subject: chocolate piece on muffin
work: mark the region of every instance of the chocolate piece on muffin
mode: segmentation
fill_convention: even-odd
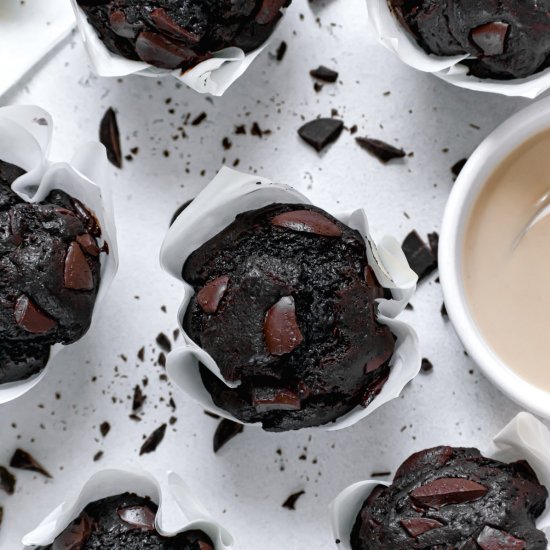
[[[112,52],[132,60],[142,61],[163,69],[178,69],[187,70],[209,58],[216,52],[227,47],[239,47],[247,53],[261,46],[269,37],[283,14],[282,9],[290,4],[290,0],[76,0],[105,45]]]
[[[148,549],[163,550],[214,550],[214,544],[204,532],[197,530],[190,530],[169,538],[161,536],[155,529],[155,518],[158,506],[148,499],[128,493],[107,498],[89,504],[84,510],[55,540],[52,544],[40,550],[74,549],[85,550],[144,550]]]
[[[375,488],[364,504],[352,532],[351,541],[353,550],[436,550],[547,550],[546,534],[536,528],[535,520],[544,511],[549,491],[539,483],[535,473],[524,460],[508,464],[483,457],[477,449],[442,447],[422,451],[411,456],[398,470],[390,488],[380,485]]]
[[[334,421],[359,405],[367,406],[381,390],[389,375],[389,361],[395,348],[395,339],[388,327],[377,322],[377,299],[383,297],[384,292],[368,263],[365,241],[360,234],[320,209],[310,205],[292,204],[274,204],[238,215],[234,222],[190,255],[183,268],[182,275],[196,289],[183,320],[183,326],[192,339],[215,359],[224,379],[236,387],[230,387],[202,365],[202,379],[217,406],[226,410],[243,422],[260,423],[268,431],[282,431],[322,425]]]
[[[27,203],[11,190],[11,184],[25,172],[13,165],[0,161],[0,383],[14,382],[28,378],[44,368],[48,360],[51,346],[57,343],[70,344],[82,337],[89,327],[100,280],[100,250],[97,243],[100,231],[95,219],[80,202],[61,191],[53,190],[42,203]]]
[[[388,0],[397,17],[412,33],[421,47],[428,53],[440,56],[451,56],[469,54],[472,58],[465,61],[473,75],[482,78],[508,79],[528,77],[550,66],[550,0],[505,0],[501,1],[487,0]]]

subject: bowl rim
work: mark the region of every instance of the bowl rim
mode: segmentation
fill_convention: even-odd
[[[479,146],[470,157],[457,179],[449,198],[444,214],[440,238],[439,255],[439,270],[445,305],[450,319],[463,345],[485,376],[507,396],[526,409],[546,418],[550,418],[550,394],[527,381],[508,366],[496,353],[486,341],[478,327],[470,310],[463,283],[462,268],[463,245],[466,226],[474,204],[489,178],[500,164],[529,139],[545,131],[550,129],[550,96],[530,105],[512,116],[494,130]]]

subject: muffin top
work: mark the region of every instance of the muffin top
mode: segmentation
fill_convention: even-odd
[[[419,44],[426,52],[440,56],[468,54],[474,58],[465,62],[473,75],[483,78],[510,79],[527,77],[550,66],[550,21],[548,17],[550,10],[550,0],[443,0],[388,0],[400,20],[415,36]]]
[[[291,204],[274,204],[238,215],[234,222],[190,255],[183,268],[182,275],[196,290],[184,317],[184,328],[193,340],[215,359],[225,380],[239,384],[234,390],[203,367],[203,380],[215,403],[244,422],[261,422],[266,430],[281,431],[325,424],[347,413],[358,405],[367,405],[381,389],[389,374],[388,362],[394,350],[395,340],[388,327],[378,322],[376,300],[385,294],[368,263],[365,242],[361,235],[320,209],[309,205]]]
[[[100,231],[95,219],[80,202],[61,191],[55,190],[41,203],[27,203],[11,190],[11,183],[25,172],[13,165],[0,161],[0,274],[0,383],[22,380],[41,370],[48,361],[50,346],[56,343],[69,344],[79,339],[89,328],[100,279],[100,250],[97,243]]]
[[[366,501],[358,516],[351,538],[353,550],[391,550],[411,549],[434,550],[547,550],[547,540],[543,532],[536,529],[535,520],[544,511],[548,492],[539,482],[535,473],[525,460],[507,464],[483,457],[477,449],[442,446],[416,453],[406,460],[398,470],[391,487],[377,486]]]
[[[214,550],[214,544],[204,532],[197,530],[190,530],[169,538],[161,536],[155,529],[155,517],[158,507],[151,500],[131,494],[126,493],[120,495],[103,499],[89,504],[79,516],[55,540],[53,544],[38,550],[74,549],[85,550]]]
[[[256,49],[269,37],[282,15],[282,8],[290,4],[290,0],[213,0],[206,2],[202,0],[101,0],[77,0],[100,37],[110,51],[133,60],[140,60],[163,69],[179,69],[186,70],[211,57],[213,53],[230,46],[239,47],[246,52]]]

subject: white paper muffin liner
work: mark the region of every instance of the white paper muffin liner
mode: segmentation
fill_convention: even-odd
[[[178,314],[178,322],[183,334],[184,346],[173,350],[167,358],[167,372],[173,382],[205,409],[236,422],[242,423],[226,411],[215,405],[200,376],[199,363],[203,364],[214,374],[229,386],[236,387],[239,383],[231,384],[224,380],[214,359],[185,333],[182,326],[182,318],[195,291],[182,277],[182,267],[190,254],[234,221],[237,214],[275,203],[294,203],[311,204],[308,198],[289,186],[274,183],[265,178],[241,173],[224,167],[212,181],[179,216],[166,235],[162,248],[160,261],[164,269],[183,283],[184,298]],[[387,402],[399,396],[403,389],[419,372],[421,360],[418,338],[413,328],[395,318],[405,307],[416,289],[417,276],[410,268],[397,240],[386,236],[377,247],[370,236],[367,218],[364,210],[359,209],[349,213],[335,215],[339,220],[360,232],[365,237],[369,262],[382,286],[391,289],[393,296],[391,300],[379,299],[379,321],[389,326],[397,340],[395,350],[390,363],[390,375],[379,395],[366,407],[359,406],[333,423],[315,428],[325,431],[337,430],[351,426]]]
[[[118,257],[115,224],[111,192],[106,180],[106,155],[104,147],[96,142],[89,143],[79,149],[70,162],[52,163],[48,158],[53,129],[53,121],[50,115],[41,108],[33,106],[12,106],[0,108],[0,159],[23,168],[27,173],[16,180],[11,188],[29,203],[43,201],[52,190],[59,189],[79,200],[96,216],[102,231],[100,242],[108,242],[109,254],[101,254],[101,278],[94,310],[94,317],[118,269]],[[18,398],[34,387],[45,375],[47,369],[57,355],[65,346],[57,344],[51,347],[50,358],[45,368],[39,373],[23,381],[0,384],[0,405]]]
[[[547,427],[531,414],[523,412],[517,415],[502,431],[495,436],[487,449],[481,453],[486,457],[508,463],[523,459],[527,461],[536,473],[540,483],[550,490],[550,432]],[[332,503],[330,508],[333,536],[334,540],[339,540],[338,549],[343,550],[351,550],[350,537],[354,524],[363,504],[377,485],[390,485],[390,483],[377,480],[367,480],[353,484],[340,493]],[[546,504],[546,509],[536,522],[537,528],[543,531],[550,539],[550,496]]]
[[[196,529],[201,530],[209,536],[214,544],[214,550],[232,550],[234,546],[234,539],[227,530],[211,518],[207,512],[191,493],[188,487],[180,476],[172,471],[127,469],[121,470],[109,469],[97,472],[86,482],[76,497],[70,497],[58,506],[31,532],[24,536],[22,542],[25,547],[44,546],[51,544],[63,530],[75,520],[87,505],[98,500],[128,492],[143,497],[148,497],[158,505],[155,523],[156,529],[162,536],[172,537],[182,532]]]
[[[491,79],[481,79],[468,74],[468,67],[461,63],[468,58],[469,54],[447,57],[431,55],[427,53],[419,46],[414,37],[399,21],[394,15],[386,0],[366,0],[369,23],[383,45],[398,56],[403,62],[418,70],[430,73],[456,86],[472,90],[495,93],[508,96],[518,96],[532,99],[538,96],[550,88],[550,68],[525,78],[504,81]]]
[[[85,13],[78,5],[76,0],[70,0],[75,12],[77,24],[95,72],[101,77],[121,77],[133,74],[137,74],[150,77],[163,77],[171,75],[197,92],[210,94],[214,96],[222,96],[237,79],[242,76],[255,59],[269,44],[273,35],[261,46],[255,50],[247,54],[241,49],[236,47],[229,47],[214,53],[212,58],[202,62],[187,71],[160,69],[144,62],[127,59],[110,51],[101,40],[93,27],[88,22]]]

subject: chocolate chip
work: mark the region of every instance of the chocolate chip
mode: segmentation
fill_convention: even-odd
[[[427,518],[412,518],[408,519],[404,519],[400,521],[401,524],[409,534],[410,536],[415,538],[425,533],[443,526],[443,524],[436,520]]]
[[[136,385],[134,389],[134,392],[132,406],[132,411],[136,411],[140,409],[143,405],[146,399],[146,397],[143,393],[140,386]]]
[[[117,514],[123,522],[134,528],[149,531],[155,531],[155,513],[147,506],[131,506],[133,507],[122,508],[117,510]]]
[[[299,136],[307,143],[313,147],[319,152],[323,150],[324,148],[338,139],[343,131],[344,125],[343,121],[332,118],[319,118],[304,124],[298,131]]]
[[[261,25],[267,25],[275,21],[278,16],[279,18],[281,8],[286,4],[287,0],[262,0],[261,6],[255,18],[255,22]]]
[[[301,409],[301,401],[299,395],[287,389],[265,388],[254,388],[253,393],[252,402],[257,412],[262,413],[277,410],[282,410],[289,411]]]
[[[111,163],[118,168],[122,168],[122,153],[121,149],[119,128],[115,111],[111,108],[109,108],[104,115],[100,123],[99,136],[100,141],[106,148],[108,158]]]
[[[106,437],[110,431],[111,427],[109,423],[107,422],[103,422],[99,427],[101,435],[104,437]]]
[[[275,226],[284,228],[299,232],[313,233],[318,235],[330,237],[340,237],[343,231],[333,222],[318,212],[306,210],[295,210],[289,212],[283,213],[276,216],[271,220],[271,224]]]
[[[487,525],[484,528],[478,536],[476,540],[477,544],[481,547],[482,550],[522,550],[526,548],[526,544],[525,541],[519,539],[504,531],[499,530]]]
[[[483,52],[487,56],[495,56],[502,55],[505,50],[506,40],[510,26],[508,23],[495,21],[480,26],[472,30],[471,35],[472,40]]]
[[[239,434],[243,432],[245,426],[228,419],[223,419],[219,424],[214,435],[213,443],[213,447],[214,453],[217,453],[222,447]]]
[[[70,245],[65,259],[64,274],[64,287],[73,290],[92,290],[94,287],[94,281],[92,271],[80,246],[75,240]]]
[[[305,494],[305,493],[304,489],[300,491],[292,494],[283,502],[282,507],[287,509],[290,510],[295,510],[296,508],[296,504],[298,500],[301,496]]]
[[[222,276],[208,282],[197,294],[197,302],[203,311],[208,314],[215,314],[227,290],[229,282],[229,276]]]
[[[30,298],[23,294],[17,299],[14,310],[14,317],[17,324],[19,326],[29,333],[38,334],[43,334],[52,330],[57,326],[57,322],[41,310],[39,308]]]
[[[411,268],[418,276],[420,280],[432,273],[437,267],[437,258],[434,256],[432,251],[421,238],[416,231],[412,231],[405,239],[402,245],[402,248],[405,255]]]
[[[48,478],[52,479],[51,474],[29,453],[21,449],[17,449],[12,457],[10,461],[10,466],[13,468],[31,471],[38,473]]]
[[[146,439],[142,446],[140,450],[139,455],[147,454],[155,451],[164,438],[167,426],[167,424],[162,424],[160,427],[153,431],[151,435]]]
[[[93,527],[93,520],[84,511],[79,517],[72,522],[54,542],[52,546],[52,550],[84,550],[86,542],[88,541],[92,533]]]
[[[0,466],[0,488],[4,491],[9,495],[13,494],[15,490],[16,480],[15,476],[8,471],[4,466]]]
[[[187,30],[176,23],[163,8],[157,8],[151,11],[150,16],[151,19],[157,28],[170,34],[182,41],[191,45],[196,44],[200,41],[201,36]]]
[[[425,373],[428,373],[432,371],[433,369],[433,364],[426,358],[422,358],[421,367],[421,371]]]
[[[335,83],[338,78],[338,72],[326,67],[327,66],[320,65],[318,68],[310,71],[310,75],[313,77],[328,83]]]
[[[458,177],[468,160],[469,159],[461,159],[456,163],[452,166],[451,170],[453,174],[457,177]]]
[[[264,323],[264,336],[268,352],[273,355],[280,356],[292,352],[304,340],[297,322],[295,307],[294,298],[290,296],[285,296],[269,309],[266,315]]]
[[[406,156],[406,152],[402,149],[397,148],[383,141],[366,137],[357,137],[356,142],[364,149],[379,159],[383,163],[387,163],[394,159],[403,158]]]
[[[412,491],[410,496],[414,503],[419,506],[438,509],[451,504],[456,504],[472,502],[481,498],[489,491],[486,487],[474,481],[464,478],[439,478]]]
[[[171,352],[172,347],[171,343],[167,336],[163,333],[161,331],[156,338],[156,342],[160,347],[161,349],[167,353]]]

